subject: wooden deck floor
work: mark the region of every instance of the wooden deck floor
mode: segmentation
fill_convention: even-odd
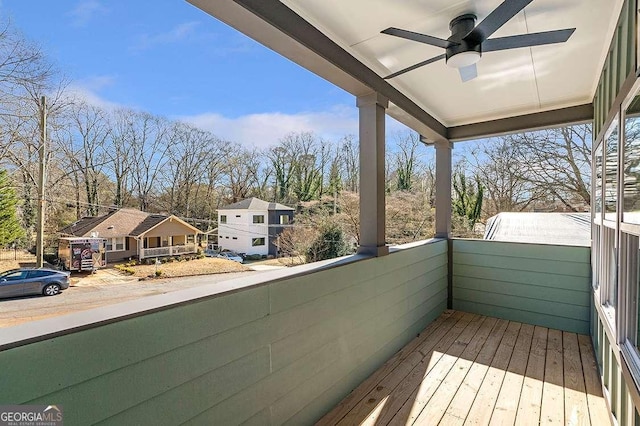
[[[611,424],[602,394],[590,337],[547,328],[455,311],[447,311],[350,394],[337,406],[317,423],[321,425],[403,425],[407,424],[434,425],[490,424],[497,425],[579,424],[600,426]]]

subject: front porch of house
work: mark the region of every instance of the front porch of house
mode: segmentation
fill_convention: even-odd
[[[311,424],[325,417],[324,424],[355,424],[365,420],[379,425],[396,418],[421,420],[433,411],[455,423],[474,418],[489,420],[494,416],[517,415],[519,409],[577,419],[603,418],[603,403],[590,340],[592,303],[588,247],[557,246],[480,241],[435,239],[400,247],[383,257],[353,256],[280,270],[129,302],[82,313],[12,327],[0,336],[0,363],[13,366],[3,374],[0,402],[37,404],[55,401],[64,406],[69,424],[164,422],[170,424]],[[612,400],[629,401],[619,371],[607,381]],[[70,347],[87,349],[74,352],[74,364],[60,361],[54,371],[36,359],[66,360]],[[618,411],[619,425],[633,421],[632,403]],[[502,394],[512,389],[517,401],[504,400]],[[93,404],[96,393],[101,395],[101,404]]]
[[[191,234],[187,235],[148,236],[142,237],[142,246],[139,250],[139,259],[151,258],[156,257],[174,256],[186,254],[197,253],[198,247],[197,243],[195,241],[195,234]]]

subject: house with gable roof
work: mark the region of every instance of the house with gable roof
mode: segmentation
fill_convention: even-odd
[[[106,239],[106,246],[107,262],[114,262],[131,258],[145,259],[144,258],[172,256],[197,252],[197,236],[200,230],[177,217],[173,215],[152,214],[129,208],[121,208],[100,216],[84,217],[60,230],[61,236],[92,237],[98,237]]]

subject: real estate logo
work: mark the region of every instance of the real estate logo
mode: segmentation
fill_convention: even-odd
[[[62,407],[57,405],[6,405],[0,407],[0,426],[63,426],[63,416]]]

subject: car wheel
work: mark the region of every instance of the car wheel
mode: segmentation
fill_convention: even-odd
[[[56,284],[48,284],[43,290],[43,294],[46,296],[52,296],[56,295],[61,292],[60,291],[61,289],[60,285]]]

